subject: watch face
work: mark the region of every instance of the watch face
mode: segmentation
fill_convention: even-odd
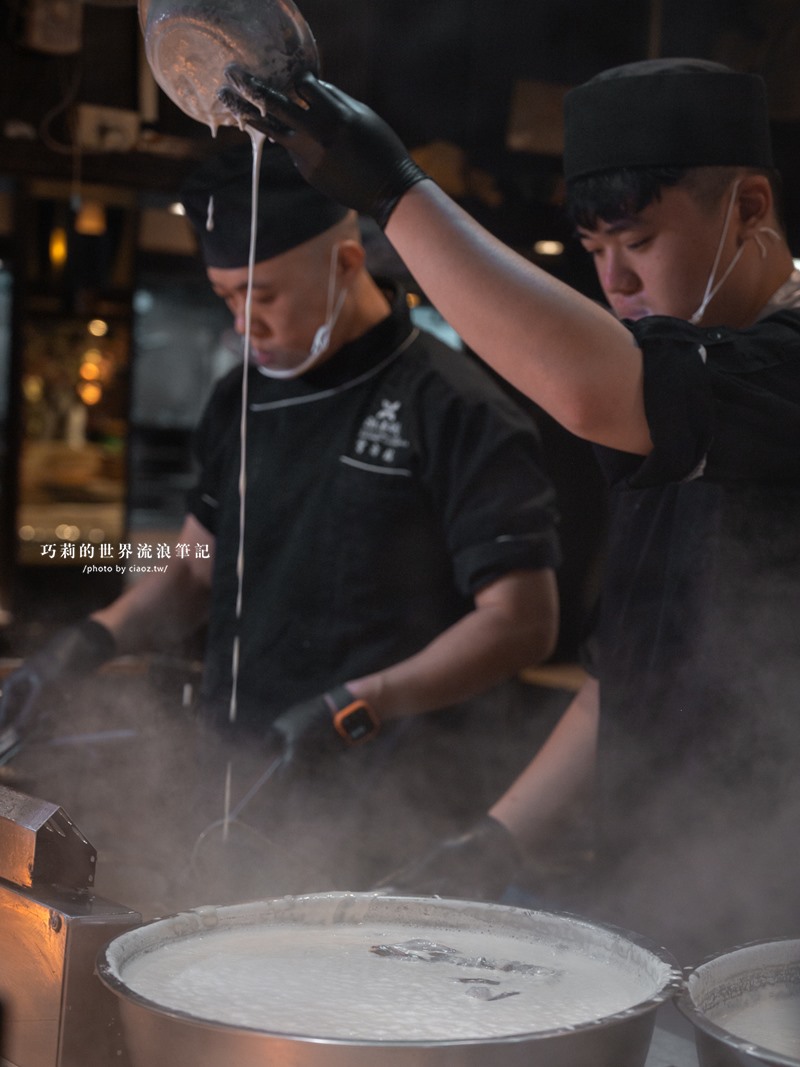
[[[377,724],[367,705],[363,702],[357,702],[340,711],[335,720],[338,729],[347,739],[353,742],[365,739],[375,733],[377,729]]]

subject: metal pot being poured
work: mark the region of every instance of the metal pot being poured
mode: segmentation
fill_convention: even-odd
[[[290,1063],[295,1067],[529,1067],[642,1067],[648,1054],[657,1006],[676,992],[679,975],[669,954],[634,935],[565,915],[436,898],[399,898],[369,894],[329,893],[220,907],[200,908],[148,924],[111,942],[98,959],[98,975],[119,999],[132,1067],[168,1067],[189,1062],[195,1067],[261,1067],[268,1063]]]
[[[318,74],[319,62],[316,44],[310,29],[292,0],[139,0],[139,18],[144,37],[146,57],[156,81],[171,100],[189,116],[209,126],[213,134],[220,125],[236,125],[236,119],[216,98],[217,89],[225,84],[224,69],[235,61],[274,88],[284,92],[301,73],[309,70]]]

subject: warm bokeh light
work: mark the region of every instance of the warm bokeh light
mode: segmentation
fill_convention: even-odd
[[[25,375],[22,380],[22,390],[24,398],[30,403],[38,403],[42,398],[44,390],[44,382],[40,375]]]
[[[74,525],[68,524],[59,524],[55,529],[55,535],[60,540],[74,542],[80,538],[80,528]]]
[[[88,327],[89,333],[96,337],[102,337],[107,335],[109,327],[107,322],[102,319],[94,319],[89,322]]]
[[[77,387],[77,392],[84,404],[88,406],[92,406],[98,403],[102,397],[102,388],[97,384],[93,382],[81,382]]]
[[[67,237],[66,230],[62,227],[56,227],[51,231],[49,245],[49,257],[52,266],[57,269],[62,268],[66,262],[67,258]]]
[[[546,256],[556,256],[561,255],[564,251],[564,246],[562,242],[557,240],[540,240],[534,243],[533,250],[537,255]]]
[[[79,376],[86,381],[95,381],[100,378],[100,369],[96,363],[87,361],[82,364],[79,369]]]
[[[92,200],[83,200],[74,223],[76,233],[86,236],[102,236],[106,231],[106,214],[103,204]]]

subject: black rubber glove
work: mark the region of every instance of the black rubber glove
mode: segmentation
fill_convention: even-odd
[[[293,89],[308,106],[304,108],[233,63],[226,70],[227,85],[218,90],[218,98],[233,114],[286,148],[303,177],[313,186],[336,201],[374,218],[383,229],[399,200],[410,187],[428,177],[411,159],[406,148],[391,128],[372,110],[331,85],[320,81],[310,71],[300,75]]]
[[[41,649],[26,659],[22,665],[4,680],[0,697],[0,728],[12,727],[20,735],[27,727],[36,709],[37,700],[43,691],[64,679],[88,674],[114,656],[116,649],[115,640],[108,629],[93,619],[87,619],[58,631]]]
[[[325,693],[292,706],[271,723],[269,739],[270,747],[277,747],[283,754],[284,766],[313,761],[326,754],[346,751],[348,744],[335,728],[333,719],[337,704],[331,693]],[[344,703],[342,695],[354,701],[353,695],[342,685],[335,692],[339,704]]]
[[[514,836],[497,820],[487,814],[465,833],[444,840],[419,859],[412,862],[382,880],[373,888],[403,895],[425,895],[484,901],[498,900],[513,881],[521,866],[521,857]]]

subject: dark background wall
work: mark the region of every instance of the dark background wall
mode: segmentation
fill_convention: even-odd
[[[766,76],[776,122],[781,161],[794,173],[797,168],[796,124],[800,119],[800,79],[796,60],[800,31],[800,5],[794,0],[483,0],[307,0],[299,5],[319,43],[325,77],[374,106],[412,147],[441,139],[463,147],[472,162],[500,174],[511,168],[505,142],[515,82],[524,79],[567,86],[581,81],[607,66],[653,55],[691,54],[722,60]],[[86,103],[136,110],[140,102],[140,35],[136,7],[125,0],[92,3],[64,0],[5,0],[0,55],[0,172],[70,173],[70,122],[75,104]],[[176,157],[187,145],[167,146],[169,136],[188,139],[197,154],[208,149],[209,131],[184,116],[159,92],[158,118],[144,126],[151,136],[149,152],[85,154],[81,165],[84,177],[123,181],[153,188],[169,188],[181,166]],[[31,12],[42,6],[48,19],[51,11],[75,8],[79,14],[78,48],[69,55],[48,54],[30,45]]]
[[[307,0],[299,5],[318,41],[324,76],[382,113],[436,178],[497,236],[580,289],[597,295],[590,265],[574,242],[561,214],[559,101],[564,91],[608,66],[657,55],[696,55],[761,73],[768,82],[777,159],[785,178],[787,227],[792,248],[800,255],[800,4],[791,0]],[[185,395],[186,366],[217,366],[213,338],[217,323],[200,265],[187,246],[154,248],[145,238],[147,212],[173,199],[186,172],[217,146],[207,128],[184,115],[152,82],[144,62],[137,8],[127,0],[6,0],[0,11],[0,262],[5,262],[6,366],[0,354],[0,605],[37,614],[53,590],[53,575],[30,571],[20,587],[13,505],[18,477],[20,341],[32,304],[25,310],[41,209],[34,210],[36,183],[59,182],[62,199],[95,183],[126,206],[108,211],[132,223],[132,260],[124,285],[102,297],[131,331],[128,503],[140,521],[171,523],[180,512],[187,474],[189,422],[194,419],[200,391],[169,420],[166,397]],[[572,654],[591,593],[602,533],[602,491],[587,448],[536,412],[559,493],[566,553],[573,566],[564,571],[565,633],[562,651]],[[77,135],[78,117],[85,104],[119,110],[135,123],[133,141],[88,147]],[[61,597],[65,612],[85,611],[88,583],[74,580]],[[566,251],[555,260],[537,259],[532,243],[542,237],[562,239]],[[88,300],[85,275],[69,295],[71,312]],[[217,141],[244,137],[237,129],[223,128]],[[101,601],[109,591],[95,583],[90,595]],[[156,226],[166,238],[166,215]]]

